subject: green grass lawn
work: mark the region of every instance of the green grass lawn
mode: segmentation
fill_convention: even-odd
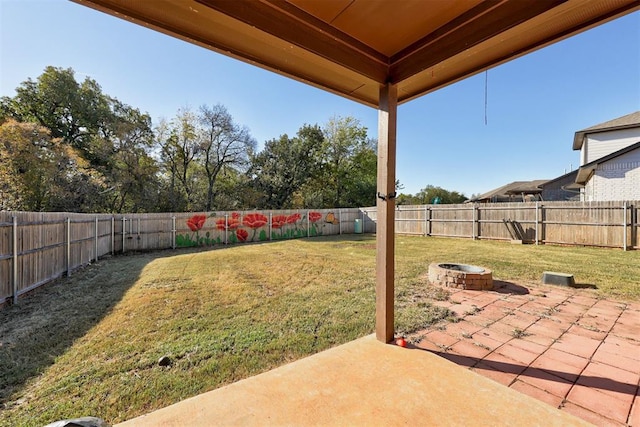
[[[0,425],[38,426],[63,418],[91,415],[116,423],[371,333],[374,328],[375,236],[351,235],[254,244],[207,251],[187,250],[137,254],[106,259],[67,278],[39,289],[17,305],[0,309],[0,406]],[[586,248],[519,245],[497,242],[398,236],[396,248],[396,324],[398,333],[408,333],[452,317],[451,313],[430,303],[435,299],[447,299],[447,291],[427,285],[424,275],[430,262],[458,262],[478,265],[493,269],[494,278],[530,286],[538,282],[545,269],[575,274],[577,283],[596,287],[582,291],[622,300],[640,299],[640,252]],[[167,354],[174,362],[168,367],[158,366],[157,360]]]

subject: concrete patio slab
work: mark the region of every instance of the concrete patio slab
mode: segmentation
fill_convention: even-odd
[[[149,414],[121,423],[118,427],[173,426],[383,426],[416,425],[441,426],[469,426],[480,425],[503,426],[576,426],[589,424],[568,413],[560,411],[547,404],[499,384],[434,354],[417,348],[403,348],[378,342],[373,336],[368,336],[261,374],[186,400]]]

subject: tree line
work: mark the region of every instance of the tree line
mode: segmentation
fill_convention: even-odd
[[[149,115],[105,93],[96,81],[88,77],[79,83],[73,70],[48,66],[36,80],[28,79],[17,86],[15,96],[0,98],[0,210],[99,212],[169,212],[262,209],[322,208],[369,206],[376,204],[376,141],[367,137],[367,129],[354,117],[332,117],[323,125],[304,123],[293,137],[285,134],[266,142],[260,151],[247,126],[237,123],[223,105],[204,105],[196,109],[181,109],[171,119],[162,119],[154,125]]]
[[[244,209],[365,206],[375,203],[376,171],[376,143],[367,137],[367,129],[352,117],[333,117],[324,126],[304,124],[293,137],[285,134],[265,143],[260,152],[248,128],[237,123],[223,105],[204,105],[196,110],[182,109],[171,119],[163,119],[154,125],[149,115],[104,93],[98,83],[89,77],[78,83],[72,69],[48,67],[36,80],[28,79],[19,85],[14,96],[0,99],[0,210],[102,212],[202,211]]]

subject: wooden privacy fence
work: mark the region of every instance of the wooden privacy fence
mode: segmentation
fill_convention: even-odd
[[[610,247],[626,249],[640,249],[639,223],[640,201],[622,201],[620,202],[549,202],[440,205],[398,206],[396,213],[396,233],[418,235],[500,240],[520,240],[526,243]]]
[[[212,246],[257,241],[268,241],[293,238],[375,231],[375,225],[368,215],[366,209],[353,209],[219,212],[198,214],[189,213],[131,214],[126,215],[16,212],[0,212],[0,306],[10,298],[15,303],[20,295],[97,260],[102,256],[130,251],[140,251],[199,246]]]
[[[0,212],[0,305],[10,298],[15,302],[20,295],[109,254],[197,246],[211,246],[315,236],[375,232],[377,215],[375,207],[343,209],[223,212],[198,214],[186,213],[132,214],[126,215],[16,212]],[[556,202],[397,206],[395,232],[402,234],[500,240],[520,240],[524,242],[640,249],[639,201],[622,202]]]

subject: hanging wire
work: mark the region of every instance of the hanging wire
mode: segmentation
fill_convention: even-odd
[[[485,81],[484,102],[485,100],[484,107],[484,122],[486,126],[488,122],[487,114],[488,102],[488,70],[485,70]]]

